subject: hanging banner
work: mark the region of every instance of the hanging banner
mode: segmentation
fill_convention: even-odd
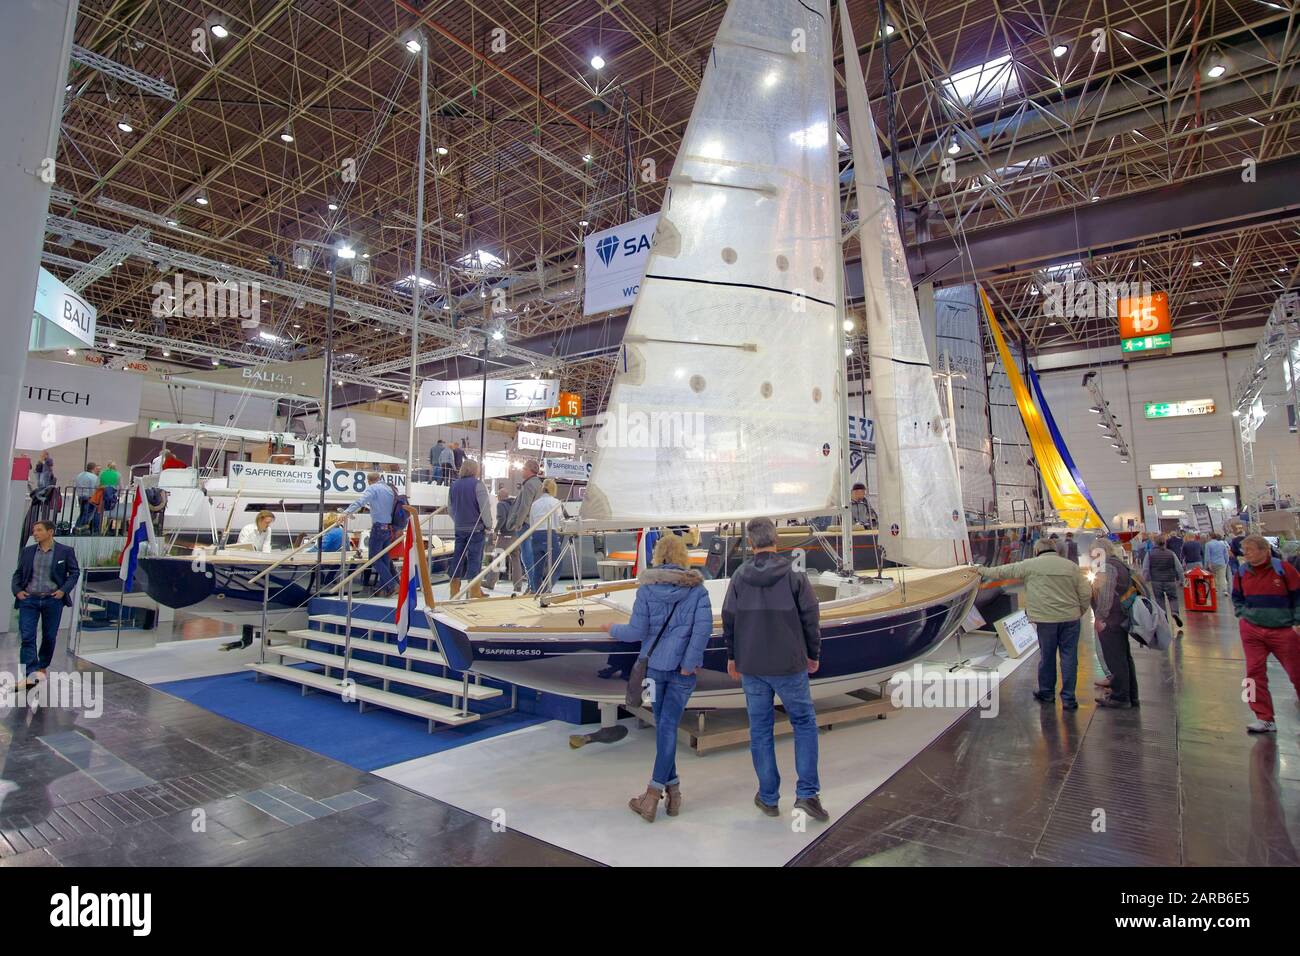
[[[255,392],[319,400],[323,394],[324,358],[296,362],[274,362],[243,368],[217,368],[179,375],[167,375],[163,380],[176,385],[214,386],[249,390]]]
[[[140,411],[142,380],[136,376],[89,367],[29,358],[27,362],[19,402],[19,421],[15,447],[32,450],[42,450],[136,424]]]
[[[636,298],[652,244],[659,217],[656,213],[619,226],[597,232],[585,237],[585,269],[584,316],[631,306]]]
[[[518,449],[523,450],[551,452],[561,454],[575,454],[577,449],[576,439],[555,435],[525,432],[519,432],[516,437]]]
[[[568,481],[587,481],[591,471],[591,464],[563,459],[545,458],[542,463],[542,473],[544,477]]]
[[[28,350],[37,351],[58,348],[93,346],[96,326],[96,310],[78,294],[42,267],[39,271]]]
[[[428,379],[422,383],[416,413],[416,427],[452,424],[479,419],[484,411],[483,379],[449,380]],[[558,381],[553,379],[528,379],[491,379],[487,381],[486,418],[497,418],[545,411],[557,406]]]
[[[874,446],[875,434],[874,420],[858,416],[848,415],[849,427],[849,438],[851,442]]]

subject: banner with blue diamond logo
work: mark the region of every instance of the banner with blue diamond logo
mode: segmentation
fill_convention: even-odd
[[[584,315],[592,315],[631,306],[636,298],[652,244],[659,216],[655,214],[585,236],[585,254]]]

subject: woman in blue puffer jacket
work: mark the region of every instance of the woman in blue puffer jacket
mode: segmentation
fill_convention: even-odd
[[[675,761],[678,725],[696,684],[696,670],[702,665],[704,651],[713,629],[711,603],[700,572],[689,569],[689,555],[683,538],[669,533],[660,539],[653,550],[652,565],[638,576],[637,595],[628,624],[605,625],[611,636],[621,641],[641,643],[640,658],[646,658],[656,731],[656,756],[651,780],[645,792],[629,801],[630,808],[648,822],[654,822],[660,800],[667,796],[666,814],[676,816],[680,810],[681,796]]]

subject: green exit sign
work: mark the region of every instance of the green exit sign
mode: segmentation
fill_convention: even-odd
[[[1121,344],[1123,353],[1142,352],[1171,347],[1171,334],[1166,333],[1142,337],[1122,339]]]

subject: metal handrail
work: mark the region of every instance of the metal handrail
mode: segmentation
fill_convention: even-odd
[[[254,584],[263,577],[269,574],[290,558],[301,552],[307,547],[321,538],[332,529],[332,526],[319,531],[309,538],[304,540],[296,547],[249,580],[249,585]],[[348,539],[347,524],[348,516],[343,518],[344,540],[344,550],[347,551]]]
[[[539,522],[530,526],[525,532],[516,537],[509,546],[488,562],[474,578],[464,585],[461,592],[451,600],[469,601],[470,588],[475,587],[493,568],[498,566],[505,567],[504,561],[508,561],[508,557],[517,549],[538,529],[542,527],[556,511],[562,509],[563,503],[558,501],[556,505],[547,511]]]

